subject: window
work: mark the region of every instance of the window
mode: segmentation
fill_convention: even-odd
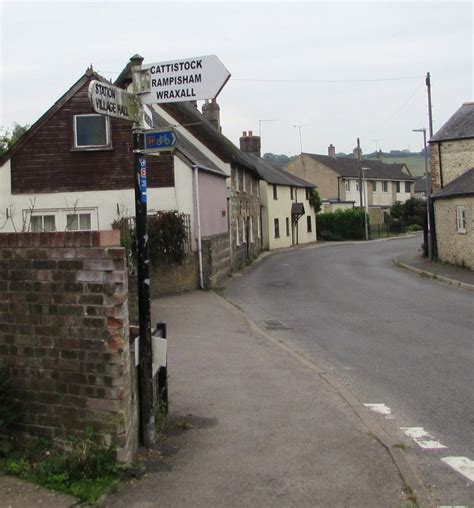
[[[74,134],[75,148],[97,148],[110,146],[110,126],[108,117],[101,115],[90,114],[86,115],[74,115]]]
[[[252,215],[249,219],[249,240],[252,244],[254,242],[253,233],[253,218]]]
[[[406,193],[410,193],[411,191],[411,186],[410,182],[405,182],[405,191]]]
[[[290,187],[290,195],[292,201],[294,198],[294,191],[293,187]]]
[[[376,192],[377,190],[377,181],[373,180],[375,181],[372,181],[372,192]]]
[[[356,192],[359,192],[360,188],[359,185],[359,181],[357,180],[355,184],[356,186]]]
[[[235,176],[235,185],[236,191],[240,191],[240,188],[239,169],[236,169],[234,174]]]
[[[245,218],[241,218],[242,230],[242,243],[247,243],[246,228],[246,220]]]
[[[466,210],[464,205],[457,205],[456,208],[457,230],[458,233],[466,233]]]
[[[308,202],[311,198],[311,190],[310,188],[306,188],[305,191],[306,200],[308,200]]]
[[[260,197],[260,185],[259,180],[256,180],[256,196],[259,197]]]
[[[239,236],[240,228],[239,220],[237,217],[235,220],[236,242],[237,247],[239,244],[240,246],[240,240]]]
[[[287,216],[286,221],[286,235],[289,236],[290,236],[290,230],[289,219]]]
[[[91,230],[91,213],[75,213],[73,214],[66,214],[66,230],[71,231],[86,231]]]
[[[273,199],[276,200],[278,199],[278,196],[277,185],[273,184]]]
[[[276,218],[274,220],[274,234],[275,238],[280,238],[279,224],[279,220],[280,219]]]
[[[351,184],[350,180],[346,180],[345,183],[345,188],[346,192],[351,192]]]
[[[257,226],[258,238],[261,238],[261,218],[260,214],[257,218]]]
[[[312,232],[312,223],[311,216],[307,216],[307,232],[310,233]]]
[[[244,170],[242,170],[242,188],[243,192],[246,192],[247,188],[246,190],[246,174]]]
[[[396,193],[400,193],[400,183],[398,180],[396,183]]]
[[[30,228],[31,232],[49,232],[56,231],[56,219],[55,215],[32,215],[30,218]]]
[[[388,193],[388,181],[382,181],[382,192],[384,193]]]

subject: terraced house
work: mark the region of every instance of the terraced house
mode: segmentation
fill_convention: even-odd
[[[376,160],[361,159],[360,163],[362,178],[362,190],[360,186],[358,160],[354,158],[335,156],[335,149],[331,144],[327,155],[303,153],[284,167],[286,171],[316,185],[320,194],[325,211],[333,211],[338,208],[357,207],[368,205],[371,220],[384,215],[380,212],[387,211],[397,201],[404,202],[413,196],[415,179],[410,172],[405,164],[389,164]]]

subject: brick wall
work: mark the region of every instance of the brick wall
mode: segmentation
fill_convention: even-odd
[[[138,445],[138,405],[134,364],[130,353],[127,304],[128,292],[124,249],[120,247],[118,231],[42,233],[22,233],[0,234],[0,356],[8,366],[11,374],[18,413],[17,430],[30,435],[45,436],[60,440],[82,431],[90,424],[103,436],[106,442],[117,445],[119,460],[129,460]]]
[[[228,232],[223,234],[215,235],[208,237],[202,239],[203,273],[204,283],[205,287],[210,288],[222,287],[230,273],[230,245]]]

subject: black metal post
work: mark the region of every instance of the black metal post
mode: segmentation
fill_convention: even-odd
[[[149,265],[149,251],[147,227],[147,181],[145,156],[138,151],[142,148],[142,133],[136,128],[133,133],[135,188],[136,230],[137,265],[139,325],[139,354],[140,388],[141,433],[143,444],[147,447],[151,447],[155,441],[154,408],[154,390],[152,364],[151,325],[150,323],[150,288]]]

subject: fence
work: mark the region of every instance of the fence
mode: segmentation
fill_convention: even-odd
[[[389,222],[381,224],[369,224],[369,239],[382,238],[386,238],[388,237],[402,235],[406,233],[406,224],[399,222]]]

